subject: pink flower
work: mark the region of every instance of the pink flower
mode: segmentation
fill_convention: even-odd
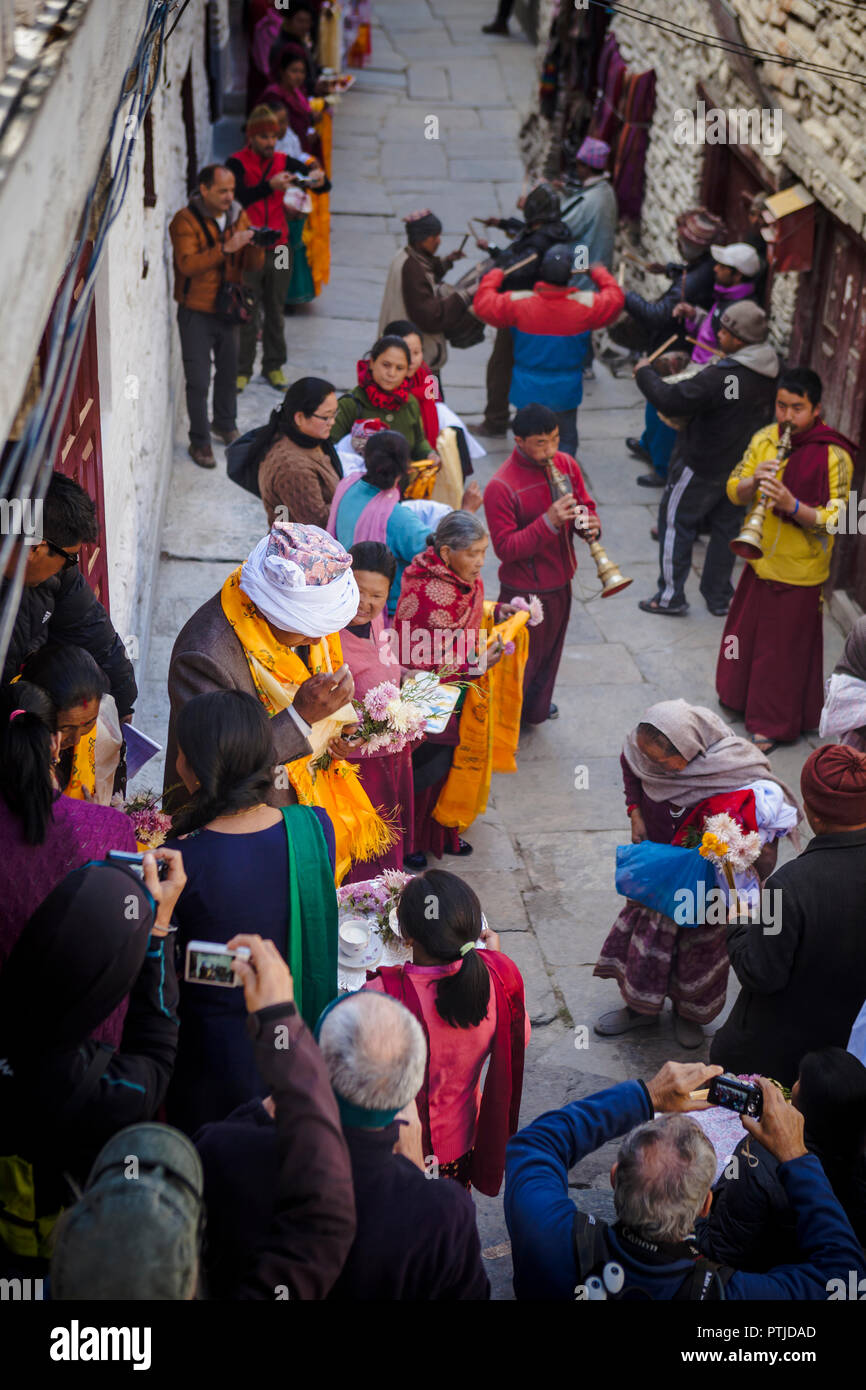
[[[509,641],[504,645],[503,652],[504,655],[509,655],[513,654],[516,649],[514,642]]]
[[[387,716],[387,708],[390,701],[399,697],[399,688],[391,682],[384,682],[370,690],[364,698],[364,706],[371,717],[376,720],[385,720]]]
[[[511,606],[520,611],[527,611],[529,615],[528,626],[533,627],[541,624],[544,617],[543,605],[537,595],[531,595],[528,600],[518,596],[511,600]]]

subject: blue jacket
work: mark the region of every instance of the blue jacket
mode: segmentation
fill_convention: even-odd
[[[654,1116],[648,1093],[642,1082],[626,1082],[544,1114],[513,1137],[507,1146],[504,1206],[512,1246],[515,1294],[518,1300],[571,1301],[578,1281],[572,1238],[575,1208],[568,1191],[568,1172],[581,1158]],[[765,1273],[735,1273],[726,1284],[725,1298],[741,1300],[826,1300],[828,1280],[839,1277],[847,1284],[850,1271],[856,1271],[858,1279],[866,1274],[866,1259],[848,1219],[832,1191],[819,1160],[811,1153],[779,1165],[778,1175],[797,1218],[797,1240],[806,1257],[802,1264],[781,1265]],[[618,1244],[615,1227],[607,1231],[612,1256],[626,1268],[628,1284],[642,1289],[659,1301],[673,1298],[693,1264],[688,1258],[662,1266],[639,1263]]]

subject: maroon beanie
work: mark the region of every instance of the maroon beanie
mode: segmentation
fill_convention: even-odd
[[[846,826],[866,823],[866,756],[847,746],[836,744],[828,744],[815,749],[804,764],[801,775],[801,790],[808,807],[821,819],[833,825]]]

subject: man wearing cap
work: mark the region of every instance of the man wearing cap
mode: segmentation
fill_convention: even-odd
[[[728,954],[742,989],[726,1022],[714,1036],[709,1059],[736,1073],[761,1073],[790,1087],[797,1078],[800,1059],[808,1052],[828,1046],[846,1047],[850,1030],[866,996],[866,933],[863,926],[863,904],[866,899],[866,756],[847,746],[830,744],[814,750],[802,768],[801,784],[805,813],[815,836],[798,858],[779,867],[766,882],[763,890],[781,895],[766,915],[767,920],[727,928]]]
[[[244,280],[254,294],[254,307],[249,321],[241,325],[237,385],[239,391],[243,390],[252,376],[259,322],[262,326],[262,374],[275,389],[285,390],[289,384],[282,370],[287,354],[285,340],[283,307],[291,275],[291,256],[284,196],[294,175],[307,173],[303,163],[275,150],[279,129],[276,115],[267,106],[257,106],[250,115],[245,126],[247,145],[227,159],[227,166],[235,176],[238,201],[246,210],[250,225],[256,230],[268,228],[277,233],[275,240],[264,249],[264,263],[259,269],[245,271]]]
[[[598,291],[585,291],[569,285],[573,264],[573,249],[567,244],[550,247],[541,262],[534,289],[515,291],[503,286],[504,272],[498,267],[485,274],[473,301],[473,310],[481,320],[511,334],[513,367],[509,395],[510,403],[517,409],[532,402],[542,402],[557,415],[562,452],[574,456],[578,444],[577,411],[582,399],[582,370],[591,341],[590,332],[614,320],[623,309],[624,295],[615,278],[601,265],[592,265],[589,274]]]
[[[719,324],[719,345],[724,356],[715,358],[693,376],[678,382],[666,382],[643,357],[635,366],[635,380],[642,393],[662,415],[683,418],[659,510],[660,573],[656,595],[638,604],[645,612],[682,617],[689,608],[684,594],[699,524],[706,518],[711,529],[699,588],[711,614],[725,615],[733,595],[731,576],[734,558],[728,546],[739,530],[743,514],[725,490],[732,462],[741,456],[753,433],[772,415],[779,359],[768,343],[768,319],[762,308],[747,300],[725,309]]]
[[[356,1238],[329,1298],[336,1301],[481,1301],[489,1298],[489,1281],[483,1265],[472,1197],[458,1184],[443,1178],[434,1182],[425,1168],[415,1096],[424,1083],[427,1048],[421,1026],[401,1002],[363,991],[339,998],[323,1012],[314,1031],[333,1091],[351,1161],[357,1220]],[[224,1121],[207,1126],[196,1136],[209,1191],[219,1195],[218,1205],[209,1202],[210,1258],[218,1277],[252,1257],[269,1224],[278,1135],[274,1124],[275,1096],[240,1107]]]
[[[466,254],[457,248],[442,258],[436,254],[441,242],[442,222],[428,208],[404,216],[407,232],[407,245],[399,251],[392,261],[387,276],[379,318],[378,333],[382,337],[386,325],[394,320],[410,320],[420,331],[424,361],[438,379],[447,358],[447,334],[456,328],[465,315],[470,296],[467,292],[441,282],[456,262]]]
[[[688,210],[677,218],[677,247],[681,260],[664,264],[654,262],[647,268],[653,273],[667,276],[672,281],[669,288],[657,301],[650,301],[633,291],[626,293],[626,310],[642,329],[649,349],[662,343],[678,326],[674,316],[675,306],[682,302],[706,308],[712,303],[715,278],[711,246],[724,238],[725,226],[720,218],[700,207]]]
[[[195,694],[234,688],[253,694],[265,705],[274,735],[275,775],[271,804],[317,805],[331,816],[336,834],[336,879],[339,884],[353,861],[374,857],[391,846],[393,834],[372,807],[352,765],[336,760],[312,773],[309,764],[326,752],[330,740],[357,727],[351,701],[355,685],[343,659],[338,633],[355,615],[360,602],[349,555],[337,541],[318,527],[276,522],[244,563],[228,576],[220,591],[192,616],[176,639],[170,662],[168,686],[171,708],[165,767],[165,790],[174,789],[170,810],[177,809],[176,722],[180,708]]]
[[[718,327],[725,308],[744,299],[755,298],[755,278],[760,269],[760,260],[752,247],[743,242],[727,247],[711,246],[715,273],[714,300],[709,310],[683,302],[676,305],[673,311],[674,319],[683,321],[693,342],[691,362],[702,366],[718,357]],[[645,410],[645,426],[642,441],[648,449],[653,466],[653,472],[637,477],[638,484],[645,487],[662,487],[667,477],[670,460],[676,441],[676,430],[661,419],[652,403],[648,401]],[[663,375],[675,374],[679,371],[680,354],[674,352],[659,359],[656,371]]]
[[[615,237],[618,220],[618,208],[616,196],[607,167],[610,155],[610,146],[603,141],[586,137],[578,150],[575,169],[579,187],[573,192],[567,190],[562,202],[562,219],[568,227],[571,237],[578,245],[586,247],[586,265],[599,263],[612,270]]]
[[[540,264],[546,252],[553,246],[569,242],[571,234],[562,218],[559,194],[549,183],[543,182],[532,189],[523,202],[524,222],[517,218],[487,218],[484,225],[501,229],[511,239],[508,247],[499,247],[476,237],[477,246],[488,252],[498,270],[506,272],[505,285],[509,291],[531,290],[539,276]],[[494,347],[488,362],[486,376],[487,398],[484,419],[473,431],[485,437],[506,437],[509,419],[508,399],[513,363],[511,334],[505,328],[497,330]]]

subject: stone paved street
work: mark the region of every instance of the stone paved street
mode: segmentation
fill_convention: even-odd
[[[684,621],[657,620],[638,611],[637,600],[654,592],[658,556],[649,535],[658,496],[634,485],[642,467],[629,457],[622,440],[642,430],[643,403],[630,378],[614,379],[597,363],[595,381],[587,384],[579,419],[581,464],[600,507],[606,550],[635,584],[626,592],[603,602],[588,554],[575,581],[576,600],[557,690],[560,718],[524,736],[516,776],[495,778],[489,813],[469,834],[476,853],[458,867],[480,894],[488,917],[524,974],[533,1026],[524,1094],[524,1118],[632,1074],[648,1076],[667,1057],[684,1057],[673,1039],[669,1013],[638,1042],[600,1041],[591,1032],[597,1014],[620,1003],[614,984],[592,980],[593,961],[620,905],[613,886],[614,848],[628,837],[618,761],[623,737],[650,703],[679,696],[717,708],[712,681],[723,620],[709,615],[691,581],[692,611]],[[512,213],[523,182],[515,135],[536,79],[533,49],[525,38],[487,39],[479,27],[493,16],[493,0],[374,0],[373,67],[361,73],[336,115],[332,207],[333,265],[330,283],[316,303],[286,319],[289,379],[313,373],[335,381],[340,392],[355,384],[355,361],[373,342],[386,267],[402,240],[401,214],[429,205],[443,221],[445,252],[465,233],[467,217]],[[184,427],[179,433],[145,679],[136,723],[162,743],[167,729],[166,669],[174,636],[189,616],[263,534],[262,505],[229,482],[222,471],[206,474],[188,460]],[[470,421],[481,418],[488,342],[467,352],[452,351],[443,378],[447,401]],[[240,397],[240,429],[263,422],[280,397],[258,379]],[[478,1198],[484,1248],[507,1242],[501,1202]],[[608,1191],[609,1155],[602,1153],[575,1169],[574,1185]],[[773,766],[796,788],[808,745],[777,751]],[[508,1251],[488,1259],[496,1298],[512,1297]],[[240,144],[237,124],[226,120],[215,130],[215,154],[224,156]],[[841,635],[828,619],[824,652],[828,671],[841,651]],[[477,474],[482,487],[509,451],[503,446],[482,459]],[[497,592],[496,563],[491,554],[484,574],[488,592]],[[586,768],[589,786],[576,790],[576,768]],[[424,138],[431,116],[438,120],[438,140]],[[140,781],[157,784],[153,763]]]

